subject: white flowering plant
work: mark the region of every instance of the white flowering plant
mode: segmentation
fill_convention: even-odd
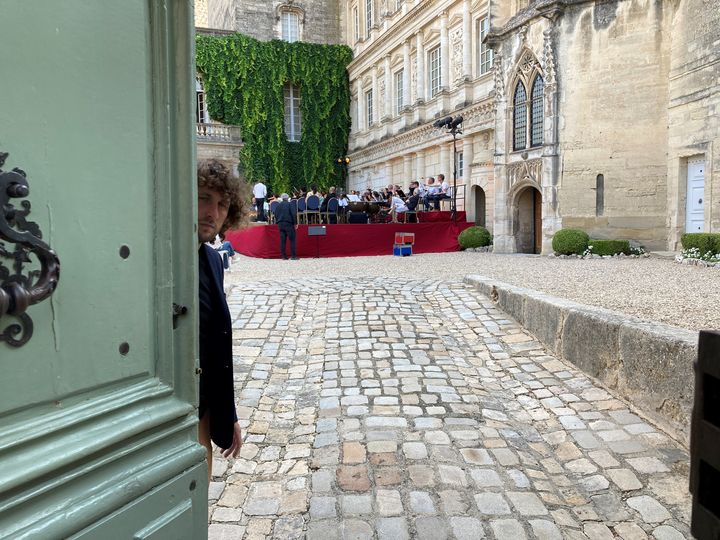
[[[713,253],[712,251],[708,251],[702,254],[700,249],[696,247],[690,247],[692,248],[682,249],[681,254],[682,258],[687,259],[695,259],[715,263],[720,262],[720,253]]]

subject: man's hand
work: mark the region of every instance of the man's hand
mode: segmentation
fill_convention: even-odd
[[[294,226],[295,230],[298,230],[298,225],[297,224]]]
[[[236,458],[240,451],[242,443],[241,438],[241,429],[237,421],[233,426],[233,439],[230,448],[221,450],[221,455],[225,458],[231,457]]]

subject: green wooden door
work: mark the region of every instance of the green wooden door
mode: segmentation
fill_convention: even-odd
[[[52,297],[27,309],[35,327],[31,339],[21,347],[0,344],[0,538],[198,539],[207,537],[207,475],[203,449],[196,443],[196,256],[193,117],[193,11],[190,0],[0,0],[0,99],[0,151],[10,154],[2,170],[24,169],[30,186],[31,220],[36,222],[62,264],[59,284]],[[173,329],[172,303],[189,307]],[[15,321],[7,314],[0,319],[0,332]]]

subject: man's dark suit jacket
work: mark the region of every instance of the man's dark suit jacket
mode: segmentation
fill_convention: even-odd
[[[221,257],[210,245],[202,244],[199,250],[199,320],[199,351],[201,372],[200,377],[200,418],[206,412],[210,412],[210,432],[212,441],[221,448],[226,449],[231,446],[234,432],[233,426],[237,419],[234,398],[232,351],[232,332],[231,319],[223,288],[223,269]]]
[[[274,214],[276,223],[279,225],[295,225],[297,222],[296,214],[288,201],[283,200],[275,209]]]

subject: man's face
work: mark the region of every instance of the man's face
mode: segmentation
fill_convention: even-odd
[[[198,187],[198,237],[200,242],[212,242],[221,229],[227,217],[229,208],[229,202],[227,197],[215,190],[205,187]]]

